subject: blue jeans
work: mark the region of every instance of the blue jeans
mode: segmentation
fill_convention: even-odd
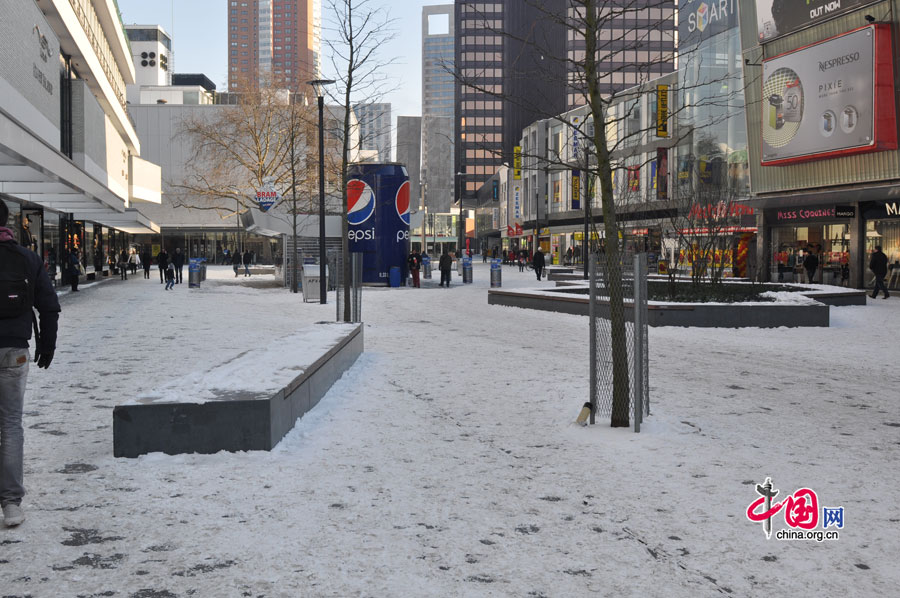
[[[0,348],[0,505],[20,502],[25,493],[23,485],[23,456],[24,438],[22,420],[25,389],[30,360],[29,349],[15,348]]]
[[[174,279],[170,279],[166,281],[165,290],[169,290],[173,289],[175,283]]]

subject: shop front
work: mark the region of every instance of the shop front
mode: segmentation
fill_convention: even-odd
[[[769,263],[771,280],[782,282],[798,282],[849,285],[852,263],[850,258],[851,246],[851,222],[856,214],[853,206],[832,206],[819,206],[789,207],[766,210],[765,219],[770,227]],[[815,255],[819,264],[813,279],[809,280],[803,263],[811,252]]]
[[[891,289],[900,289],[900,201],[873,201],[861,203],[860,208],[866,226],[865,243],[866,266],[870,255],[879,245],[887,257],[891,268],[887,281]],[[874,284],[874,276],[871,271],[867,271],[864,280],[866,288],[872,288]]]

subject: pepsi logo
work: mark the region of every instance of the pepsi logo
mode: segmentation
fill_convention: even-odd
[[[363,223],[369,219],[374,213],[375,209],[375,195],[371,187],[363,181],[358,179],[353,179],[347,182],[348,216],[348,223],[355,226]]]
[[[405,181],[400,187],[397,192],[395,199],[395,205],[397,213],[400,218],[406,225],[410,225],[410,185],[409,181]]]

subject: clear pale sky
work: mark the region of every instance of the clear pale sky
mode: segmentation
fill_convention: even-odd
[[[125,24],[159,24],[173,37],[174,67],[176,73],[203,73],[216,83],[219,90],[227,89],[227,0],[183,0],[179,2],[160,0],[117,0]],[[396,80],[397,89],[384,99],[391,103],[394,121],[398,115],[421,115],[421,8],[426,5],[451,4],[452,0],[441,1],[429,0],[373,0],[384,5],[396,21],[397,36],[381,50],[383,58],[396,58],[397,62],[386,71]],[[323,60],[323,68],[328,64],[327,58]],[[323,53],[328,51],[323,42]],[[329,34],[325,30],[323,38]]]

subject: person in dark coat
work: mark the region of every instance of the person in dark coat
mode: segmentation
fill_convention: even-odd
[[[888,299],[889,295],[884,279],[887,274],[888,270],[887,266],[888,262],[886,255],[882,252],[882,246],[876,245],[873,253],[870,259],[869,268],[873,273],[875,277],[875,287],[871,298],[877,298],[879,290],[882,290],[884,294],[884,299]]]
[[[118,257],[118,263],[117,263],[120,273],[120,280],[127,280],[128,268],[128,256],[127,252],[123,249],[120,253]]]
[[[541,279],[543,270],[545,266],[545,258],[543,252],[538,248],[534,255],[533,260],[533,265],[536,276],[538,281],[542,280]]]
[[[2,308],[0,316],[0,415],[0,506],[6,527],[14,527],[23,523],[25,516],[20,504],[24,496],[24,431],[22,422],[26,384],[29,367],[29,343],[35,331],[34,361],[39,368],[49,368],[55,352],[60,305],[42,260],[36,253],[17,244],[12,230],[6,227],[9,214],[7,205],[0,199],[0,260],[5,270],[14,273],[15,278],[4,282],[14,286],[4,286]],[[20,275],[25,277],[31,301],[21,301]],[[34,322],[34,309],[39,310],[39,329]]]
[[[243,253],[242,261],[244,266],[245,276],[251,276],[250,270],[250,266],[252,262],[252,253],[248,250]]]
[[[813,247],[809,246],[807,249],[807,253],[803,262],[803,266],[807,273],[809,283],[815,282],[815,275],[819,265],[819,260]]]
[[[68,257],[68,262],[67,267],[70,279],[71,291],[76,292],[78,291],[79,278],[81,273],[81,264],[78,252],[74,248],[70,250]]]
[[[150,279],[150,271],[152,263],[152,257],[150,251],[145,249],[140,255],[141,263],[143,267],[144,271],[144,279]]]
[[[175,253],[172,257],[172,262],[174,266],[175,270],[175,283],[178,284],[182,283],[183,279],[183,268],[185,260],[185,256],[183,252],[182,254],[181,248],[176,248]]]
[[[159,270],[160,278],[160,282],[163,283],[165,282],[165,271],[167,268],[169,261],[169,256],[163,247],[157,257],[157,262]]]
[[[441,275],[441,282],[439,286],[444,287],[446,282],[446,287],[449,288],[450,284],[452,264],[452,259],[445,248],[444,251],[439,260],[439,268]]]
[[[235,276],[238,277],[239,273],[240,266],[242,262],[242,257],[240,252],[236,250],[232,253],[232,257],[231,262]]]
[[[420,282],[419,275],[421,259],[417,250],[413,249],[408,258],[408,265],[412,278],[413,288],[420,288]]]

